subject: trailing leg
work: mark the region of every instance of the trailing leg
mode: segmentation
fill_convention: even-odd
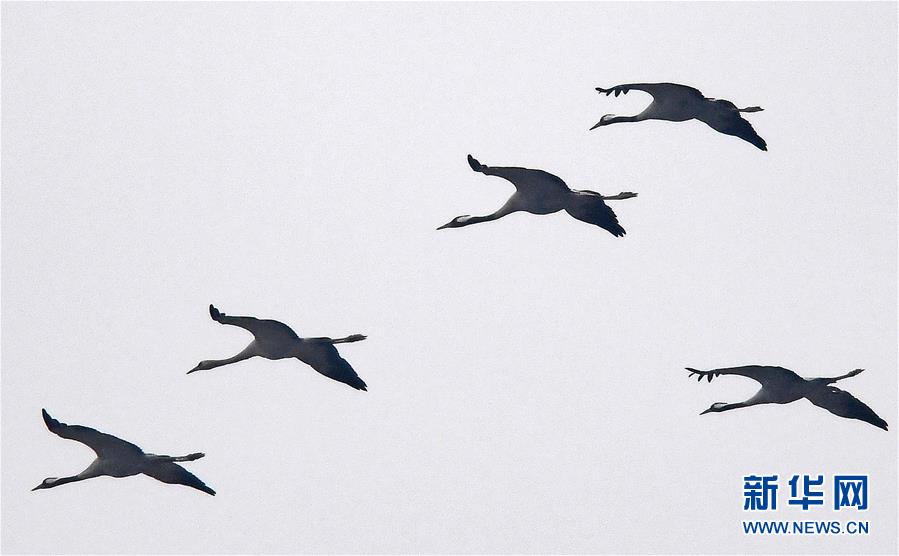
[[[303,340],[306,341],[335,344],[355,342],[365,340],[367,336],[360,334],[355,334],[342,338],[335,339],[328,337],[323,337],[307,338]]]
[[[622,200],[637,197],[638,194],[633,192],[622,192],[618,194],[610,196],[602,196],[603,200]]]
[[[836,377],[829,378],[825,378],[825,384],[830,384],[838,381],[844,379],[853,377],[859,374],[865,370],[863,369],[856,369],[850,372],[843,375]]]

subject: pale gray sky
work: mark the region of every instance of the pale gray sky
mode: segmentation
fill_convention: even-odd
[[[504,4],[4,4],[2,8],[2,282],[2,539],[5,552],[731,552],[896,553],[897,460],[896,163],[896,4]],[[742,534],[742,475],[750,473],[869,474],[870,509],[862,515],[784,507],[760,519],[866,519],[870,536],[761,538]],[[566,216],[517,215],[464,229],[434,231],[457,214],[489,214],[512,192],[509,184],[470,171],[468,152],[486,164],[543,168],[578,188],[641,194],[613,205],[628,235],[621,239]],[[862,366],[868,371],[841,384],[889,421],[892,432],[833,416],[806,402],[698,416],[714,401],[741,401],[758,385],[735,376],[697,385],[682,368],[779,364],[806,376],[831,376]],[[210,301],[226,312],[284,320],[302,336],[369,334],[368,341],[339,347],[370,387],[367,394],[326,379],[298,362],[256,360],[185,376],[199,360],[234,355],[250,338],[244,331],[212,323],[205,310]],[[91,450],[48,433],[40,417],[41,406],[62,421],[93,426],[160,454],[207,453],[186,466],[219,492],[216,497],[146,478],[102,478],[30,493],[44,477],[75,474],[92,460]],[[697,122],[622,124],[587,132],[603,113],[636,114],[648,96],[599,97],[593,87],[645,81],[675,81],[765,112],[747,115],[771,149],[766,153]]]

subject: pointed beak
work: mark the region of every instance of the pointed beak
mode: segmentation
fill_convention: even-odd
[[[601,126],[601,122],[602,121],[598,122],[592,127],[588,130],[593,130]]]
[[[449,223],[448,223],[436,228],[436,230],[440,230],[446,228],[448,228],[450,226]]]
[[[42,484],[40,485],[39,485],[32,489],[30,490],[33,491],[38,490],[42,488]]]
[[[190,374],[192,373],[200,370],[199,365],[197,366],[186,373],[186,374]]]
[[[712,409],[710,408],[700,413],[699,415],[704,415],[704,414],[712,412]]]

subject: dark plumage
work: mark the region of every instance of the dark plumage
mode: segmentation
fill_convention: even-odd
[[[201,452],[178,457],[143,453],[142,449],[131,443],[89,427],[78,425],[67,425],[51,417],[46,410],[42,410],[43,419],[48,429],[60,437],[81,442],[94,450],[97,456],[88,468],[75,476],[59,478],[49,477],[32,490],[44,489],[99,476],[126,477],[142,473],[166,483],[185,485],[212,495],[217,493],[198,478],[174,462],[192,461],[204,457]]]
[[[513,167],[491,167],[483,165],[468,154],[468,163],[474,171],[506,179],[515,186],[516,191],[503,206],[492,214],[484,216],[460,215],[438,229],[463,227],[467,225],[495,220],[514,212],[522,211],[534,214],[548,214],[564,210],[577,219],[601,227],[617,237],[625,235],[625,231],[618,222],[616,215],[603,200],[615,200],[636,197],[637,193],[623,192],[613,196],[604,196],[594,191],[570,189],[561,178],[542,170]]]
[[[734,403],[717,402],[701,413],[718,412],[767,403],[784,404],[804,398],[836,415],[847,418],[861,420],[884,430],[888,430],[888,424],[869,407],[847,392],[830,385],[837,381],[855,376],[864,370],[856,369],[846,374],[837,377],[805,379],[790,370],[780,367],[764,366],[744,366],[700,371],[689,367],[690,376],[697,375],[700,382],[704,376],[711,382],[712,378],[723,374],[739,375],[754,379],[762,385],[761,389],[747,401]]]
[[[367,385],[356,373],[347,361],[340,356],[333,344],[354,342],[363,340],[367,337],[358,333],[338,340],[326,337],[308,338],[301,338],[288,326],[278,321],[258,319],[254,317],[226,315],[210,304],[209,309],[211,318],[217,322],[243,328],[253,334],[254,340],[240,353],[228,359],[202,361],[188,373],[210,369],[258,356],[269,359],[297,358],[328,378],[344,383],[358,390],[367,390]]]
[[[633,89],[649,93],[653,98],[652,103],[637,116],[617,116],[610,114],[605,115],[590,129],[621,122],[634,122],[654,119],[680,122],[692,119],[700,120],[719,132],[738,137],[749,142],[761,150],[767,151],[766,142],[755,131],[749,122],[742,117],[741,113],[763,111],[761,107],[738,108],[730,101],[705,97],[699,90],[687,86],[670,83],[621,84],[608,89],[597,87],[597,91],[608,95],[614,92],[615,96]]]

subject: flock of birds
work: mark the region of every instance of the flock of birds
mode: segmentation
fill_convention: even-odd
[[[469,154],[468,162],[472,170],[487,175],[500,177],[512,183],[516,190],[506,203],[492,214],[481,216],[460,215],[437,229],[454,228],[495,220],[512,213],[522,211],[534,214],[549,214],[564,210],[574,218],[601,227],[617,237],[625,235],[625,231],[606,201],[634,198],[636,193],[626,191],[609,197],[593,191],[570,189],[562,179],[543,170],[514,167],[486,167]],[[225,359],[202,361],[187,374],[212,369],[258,356],[268,359],[297,358],[326,377],[364,391],[368,387],[352,367],[337,351],[335,344],[357,342],[367,338],[359,333],[336,339],[325,337],[301,338],[287,325],[278,321],[245,316],[228,316],[210,304],[208,313],[215,322],[242,328],[253,334],[253,340],[240,353]],[[44,489],[100,476],[125,477],[143,473],[162,482],[185,485],[212,495],[216,492],[177,463],[204,458],[203,452],[176,456],[149,454],[134,444],[86,426],[62,424],[42,409],[43,419],[48,429],[58,436],[85,444],[96,453],[96,459],[83,471],[71,477],[48,478],[32,490]],[[806,379],[785,368],[768,366],[743,366],[704,371],[688,368],[689,375],[710,380],[721,375],[739,375],[758,381],[762,388],[746,401],[734,403],[717,402],[701,413],[720,412],[763,404],[787,404],[804,398],[838,416],[863,421],[887,431],[889,425],[869,407],[847,392],[833,386],[834,382],[855,376],[863,371],[858,368],[839,377]],[[760,107],[739,108],[727,100],[708,98],[695,88],[671,83],[620,84],[608,89],[597,87],[599,93],[618,95],[633,90],[647,92],[654,98],[648,107],[635,116],[604,115],[591,129],[622,122],[636,122],[655,119],[679,122],[694,119],[700,120],[719,132],[741,138],[762,150],[767,150],[766,143],[740,114],[761,111]]]

